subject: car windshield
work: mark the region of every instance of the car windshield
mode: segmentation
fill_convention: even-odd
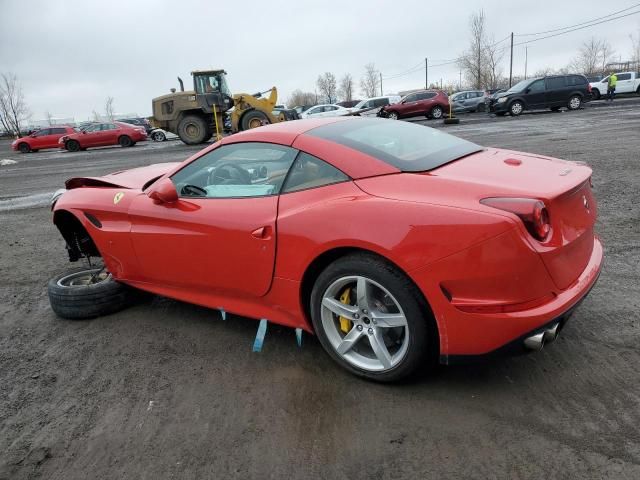
[[[473,143],[442,132],[432,128],[405,122],[398,122],[381,119],[355,119],[347,121],[337,122],[312,129],[307,134],[344,145],[379,159],[405,172],[415,172],[432,170],[469,154],[484,150],[478,145]]]
[[[532,83],[532,79],[527,79],[529,80],[523,80],[514,85],[506,91],[509,92],[520,92],[524,90],[528,85]]]

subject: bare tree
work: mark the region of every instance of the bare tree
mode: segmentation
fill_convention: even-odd
[[[376,69],[374,63],[369,63],[365,65],[365,72],[362,78],[360,83],[362,94],[366,97],[374,97],[377,95],[380,84],[379,72]]]
[[[639,27],[636,35],[630,34],[630,38],[632,43],[632,51],[631,60],[635,65],[635,69],[640,70],[640,27]]]
[[[502,79],[502,70],[500,66],[506,51],[503,47],[498,47],[493,36],[488,43],[484,46],[483,50],[484,64],[482,69],[481,67],[483,84],[480,88],[483,86],[492,89],[497,88]]]
[[[350,103],[353,99],[354,89],[354,84],[352,76],[348,73],[341,78],[340,82],[339,93],[343,100]]]
[[[105,102],[105,113],[106,117],[109,121],[113,121],[114,119],[114,110],[113,108],[114,98],[110,96],[108,96]]]
[[[317,82],[316,82],[319,92],[326,98],[328,103],[332,103],[336,100],[337,94],[337,88],[336,79],[334,75],[328,71],[323,74],[318,76]]]
[[[0,125],[8,132],[13,135],[19,135],[21,131],[22,123],[28,119],[30,113],[26,104],[21,86],[15,74],[10,73],[4,74],[0,74]]]
[[[47,123],[50,127],[52,124],[53,118],[52,114],[48,111],[46,111],[45,114],[45,118],[47,121]]]
[[[486,30],[486,18],[482,9],[471,15],[469,24],[471,35],[471,41],[468,49],[458,60],[459,67],[463,70],[467,82],[472,85],[474,89],[479,89],[483,87],[483,72],[486,59],[486,53],[485,49],[488,44]],[[493,55],[497,57],[498,53],[496,50]]]
[[[613,54],[613,50],[609,43],[605,40],[592,37],[582,44],[576,57],[571,62],[569,66],[573,71],[587,75],[591,75],[604,72],[606,66],[610,61]]]
[[[100,122],[102,119],[99,113],[97,113],[94,109],[92,112],[93,121],[96,122]]]
[[[315,93],[311,92],[304,92],[299,89],[295,89],[291,94],[288,99],[287,103],[290,107],[308,105],[314,105],[316,102],[316,97]]]

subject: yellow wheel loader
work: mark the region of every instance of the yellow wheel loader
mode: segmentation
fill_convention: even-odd
[[[273,113],[277,100],[277,91],[276,86],[267,91],[252,95],[243,93],[233,95],[228,87],[225,70],[198,70],[191,72],[194,88],[190,91],[185,91],[183,81],[178,77],[180,91],[171,88],[171,93],[152,99],[154,126],[176,134],[187,144],[199,144],[207,141],[215,134],[221,135],[224,129],[226,113],[230,116],[232,133],[272,123],[298,118],[296,112],[284,110]],[[266,92],[270,92],[269,97],[262,97]]]

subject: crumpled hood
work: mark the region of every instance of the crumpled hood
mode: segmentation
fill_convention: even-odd
[[[161,176],[174,169],[181,162],[170,162],[166,163],[153,164],[148,166],[119,171],[99,177],[76,177],[68,179],[64,184],[68,190],[76,188],[87,187],[103,187],[133,189],[142,189],[145,184],[152,180]]]

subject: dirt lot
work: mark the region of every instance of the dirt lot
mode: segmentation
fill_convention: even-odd
[[[448,131],[485,145],[511,148],[588,162],[593,168],[600,213],[598,229],[606,247],[606,263],[599,282],[555,343],[537,354],[463,367],[445,367],[405,385],[381,386],[356,379],[335,366],[312,337],[305,335],[303,347],[297,348],[292,330],[270,326],[262,354],[250,352],[257,325],[256,321],[232,316],[223,322],[216,312],[161,298],[150,298],[119,314],[86,322],[63,321],[52,315],[46,294],[46,280],[68,267],[62,241],[50,220],[46,199],[69,175],[100,174],[127,167],[183,159],[196,150],[178,143],[140,145],[130,149],[111,148],[73,154],[56,152],[21,155],[8,152],[8,143],[0,143],[0,157],[20,162],[0,167],[0,479],[294,478],[358,479],[385,478],[597,478],[640,479],[640,213],[640,107],[636,102],[569,113],[530,114],[517,118],[491,119],[479,114]]]

